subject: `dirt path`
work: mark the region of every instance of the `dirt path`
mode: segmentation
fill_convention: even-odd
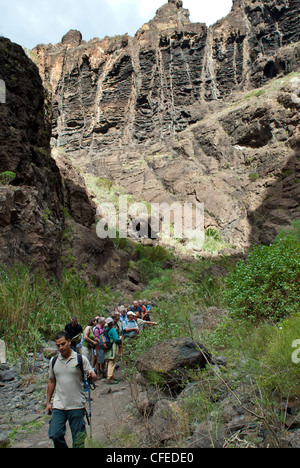
[[[120,382],[115,385],[107,385],[105,379],[96,382],[96,388],[92,393],[92,433],[93,437],[92,446],[99,447],[104,446],[106,447],[113,446],[113,434],[122,432],[123,428],[128,427],[129,422],[127,414],[125,417],[125,410],[130,413],[130,404],[133,403],[129,384],[124,378],[121,367],[115,372],[115,376]],[[19,441],[13,444],[10,448],[53,448],[53,443],[48,438],[48,429],[49,417],[42,428]],[[66,440],[69,447],[72,447],[72,440],[70,431],[68,426],[67,431]],[[87,425],[87,429],[88,437],[90,434],[90,429]],[[90,445],[89,436],[86,445]],[[86,407],[88,411],[88,402]]]

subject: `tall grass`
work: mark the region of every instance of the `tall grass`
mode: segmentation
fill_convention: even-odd
[[[56,332],[63,329],[72,315],[76,315],[84,327],[90,317],[102,314],[111,301],[115,299],[109,288],[99,289],[88,289],[76,271],[72,270],[64,271],[62,280],[60,284],[54,280],[49,280],[42,274],[32,273],[27,266],[19,264],[10,269],[0,267],[0,337],[6,341],[10,359],[25,358],[28,352],[37,350],[44,338],[51,340]]]
[[[256,383],[256,387],[260,389],[260,393],[267,399],[271,397],[278,398],[298,398],[300,390],[300,363],[298,359],[293,359],[294,354],[297,358],[300,354],[300,331],[300,318],[297,314],[275,324],[264,321],[258,324],[243,321],[239,321],[229,316],[208,336],[201,335],[207,348],[218,349],[226,356],[231,365],[235,365],[235,370],[240,373],[241,379],[246,376]]]

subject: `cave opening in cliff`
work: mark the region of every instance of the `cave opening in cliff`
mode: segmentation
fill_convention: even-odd
[[[286,63],[280,60],[276,60],[275,62],[272,60],[267,63],[264,68],[264,74],[267,78],[271,79],[276,77],[279,74],[286,71]]]
[[[143,234],[143,236],[141,237],[145,238],[152,239],[154,234],[151,227],[150,223],[147,223],[147,226],[143,226],[142,227],[141,222],[138,221],[135,225],[134,221],[132,226],[135,233],[136,232],[138,234]],[[155,233],[155,237],[157,237],[157,233]]]

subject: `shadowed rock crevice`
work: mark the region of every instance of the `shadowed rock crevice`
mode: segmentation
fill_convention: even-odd
[[[252,244],[264,244],[268,245],[272,243],[279,232],[285,227],[290,226],[293,221],[300,219],[300,153],[298,150],[294,156],[290,158],[284,167],[280,170],[275,179],[267,188],[267,192],[259,208],[249,213],[249,221],[252,226],[252,230],[250,238]]]

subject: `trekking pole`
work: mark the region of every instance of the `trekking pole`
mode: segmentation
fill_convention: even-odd
[[[86,411],[88,425],[90,426],[90,437],[92,440],[92,417],[91,398],[91,387],[94,391],[95,387],[95,384],[89,379],[85,379],[84,382],[84,389],[88,394],[89,406],[89,410],[88,414]]]
[[[92,420],[91,418],[92,414],[91,405],[91,401],[90,384],[88,379],[87,383],[88,381],[88,391],[89,407],[89,417],[90,425],[89,423],[90,427],[90,437],[92,441]]]
[[[123,362],[125,372],[125,376],[127,380],[127,372],[125,359],[124,355],[123,346],[123,341],[121,341],[121,350]]]

